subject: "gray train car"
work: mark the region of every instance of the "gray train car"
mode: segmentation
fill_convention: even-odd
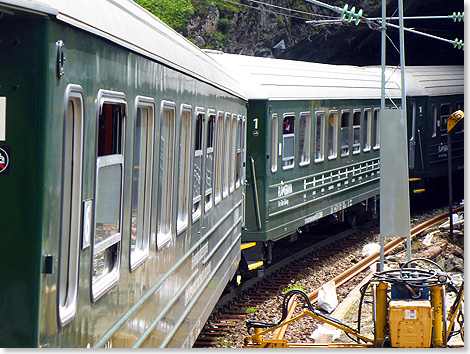
[[[296,238],[306,227],[326,219],[345,221],[354,224],[361,214],[370,217],[377,214],[377,202],[379,195],[380,165],[380,115],[381,75],[369,68],[331,65],[294,61],[231,55],[218,52],[210,52],[213,58],[240,75],[240,81],[244,83],[249,101],[247,117],[247,178],[246,225],[242,237],[243,244],[249,244],[254,247],[244,249],[245,270],[253,270],[270,260],[270,249],[274,242],[288,236]],[[401,93],[399,84],[391,80],[386,85],[386,95],[399,103]]]
[[[234,275],[239,265],[241,230],[243,224],[244,162],[246,100],[237,82],[203,52],[130,0],[0,0],[0,189],[3,201],[0,213],[1,236],[0,317],[0,347],[191,347],[227,283]]]

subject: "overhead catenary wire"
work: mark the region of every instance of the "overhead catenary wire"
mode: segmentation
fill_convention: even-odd
[[[317,14],[310,12],[292,9],[256,0],[250,0],[250,2],[278,9],[295,13],[314,17],[329,18],[333,18],[332,16]],[[290,17],[298,19],[305,20],[305,17],[301,17],[280,12],[276,11],[273,11],[253,6],[234,1],[228,0],[222,0],[225,2],[236,5],[260,11],[263,11],[271,13]]]

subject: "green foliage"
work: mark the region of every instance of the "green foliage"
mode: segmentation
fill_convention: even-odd
[[[252,313],[256,313],[258,310],[252,307],[248,307],[248,308],[243,309],[244,311]]]
[[[289,291],[294,290],[300,290],[306,292],[305,288],[301,285],[296,285],[292,284],[290,285],[286,288],[283,291],[284,294],[287,294]]]
[[[185,32],[187,23],[189,22],[194,14],[195,10],[191,0],[134,0],[135,2],[149,11],[169,26],[181,33]]]

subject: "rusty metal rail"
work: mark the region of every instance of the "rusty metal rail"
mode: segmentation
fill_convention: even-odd
[[[337,288],[338,287],[345,283],[379,260],[380,256],[379,251],[360,261],[353,267],[337,276],[333,280]],[[447,212],[431,219],[413,228],[410,232],[412,238],[415,237],[427,229],[435,225],[444,221],[449,217],[449,212]],[[407,239],[404,237],[399,237],[394,239],[385,246],[384,253],[385,255],[390,253],[405,243]],[[273,332],[272,339],[275,340],[282,340],[288,327],[285,325]],[[288,315],[284,322],[289,321],[293,316],[297,303],[293,298],[289,304]],[[315,289],[312,293],[308,294],[309,300],[313,305],[317,300],[319,289]],[[464,207],[462,205],[461,207],[454,209],[453,212],[463,211]]]

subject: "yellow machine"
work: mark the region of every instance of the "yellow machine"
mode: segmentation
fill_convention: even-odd
[[[376,273],[372,279],[361,289],[360,309],[368,289],[373,298],[373,319],[375,324],[374,337],[370,338],[360,333],[360,311],[358,316],[357,329],[352,328],[341,322],[322,313],[314,308],[309,299],[307,294],[299,290],[293,290],[287,293],[283,302],[283,312],[280,320],[274,323],[247,321],[248,333],[253,328],[254,334],[245,338],[245,347],[271,348],[288,347],[324,347],[324,345],[288,343],[285,339],[264,340],[263,336],[299,319],[308,316],[343,330],[349,337],[354,336],[357,343],[332,343],[327,347],[381,347],[414,348],[446,347],[451,337],[460,334],[463,340],[464,323],[463,308],[464,282],[458,291],[453,284],[450,277],[435,263],[426,259],[416,259],[407,263],[397,270]],[[287,306],[291,298],[299,294],[305,301],[307,309],[302,314],[287,321]],[[447,313],[445,306],[445,299],[446,287],[457,294],[454,303]],[[422,262],[431,264],[434,269],[422,269]]]

